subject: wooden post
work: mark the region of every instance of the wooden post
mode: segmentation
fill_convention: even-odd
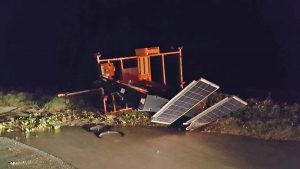
[[[166,80],[165,67],[164,56],[162,53],[162,66],[163,80],[163,84],[166,85]]]
[[[184,87],[183,77],[182,64],[182,47],[177,48],[179,49],[179,65],[180,73],[179,71],[180,75],[180,88],[183,89]]]

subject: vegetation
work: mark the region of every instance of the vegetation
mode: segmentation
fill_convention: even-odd
[[[119,115],[105,115],[95,109],[92,111],[88,111],[84,108],[79,106],[85,105],[82,100],[76,102],[71,104],[69,100],[61,98],[55,97],[46,97],[38,98],[28,93],[20,92],[10,92],[0,95],[0,106],[14,106],[19,108],[17,110],[8,114],[0,115],[0,119],[2,119],[9,117],[11,118],[7,119],[0,123],[0,133],[7,132],[18,131],[31,132],[43,130],[58,129],[63,126],[81,126],[87,124],[94,124],[117,125],[127,126],[146,125],[150,125],[150,115],[147,113],[143,113],[135,111],[128,111],[124,112]],[[36,98],[36,102],[33,98]],[[19,114],[22,113],[22,116]]]
[[[18,108],[8,113],[0,114],[0,133],[6,132],[17,131],[32,132],[42,130],[53,130],[58,129],[63,126],[82,126],[88,124],[101,124],[110,125],[133,126],[146,126],[155,125],[150,122],[150,116],[148,113],[133,111],[128,111],[115,115],[104,115],[95,108],[88,106],[83,100],[75,101],[70,101],[67,99],[55,97],[34,95],[29,93],[12,91],[12,92],[0,93],[0,107],[11,106]],[[279,139],[300,140],[300,104],[289,105],[282,103],[276,103],[269,99],[263,101],[259,101],[254,99],[249,99],[246,107],[236,112],[232,112],[230,116],[224,118],[203,127],[202,130],[208,132],[213,132],[230,134],[251,136],[266,139]],[[218,93],[214,93],[207,101],[206,107],[210,106],[229,95]]]
[[[266,139],[297,140],[300,140],[300,105],[296,103],[292,105],[283,104],[275,103],[270,99],[260,101],[253,99],[247,100],[248,104],[245,108],[235,112],[232,112],[230,116],[222,119],[204,127],[203,129],[204,131],[225,133],[229,134],[253,136],[254,137]]]

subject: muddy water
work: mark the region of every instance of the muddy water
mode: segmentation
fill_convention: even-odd
[[[94,169],[98,168],[109,169],[121,168],[124,169],[194,169],[205,168],[225,169],[236,168],[240,169],[265,168],[300,169],[300,142],[274,141],[265,141],[245,137],[229,136],[213,134],[205,134],[198,132],[193,132],[187,133],[169,129],[147,128],[120,128],[125,134],[122,138],[118,135],[107,135],[102,138],[97,138],[92,134],[80,128],[63,128],[60,132],[50,133],[41,133],[23,140],[23,136],[19,136],[21,141],[27,144],[58,157],[78,168],[83,169]],[[15,135],[10,137],[16,137]]]

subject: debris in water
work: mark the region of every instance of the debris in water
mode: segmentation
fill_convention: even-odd
[[[110,134],[119,134],[120,136],[124,136],[125,134],[123,132],[119,131],[106,131],[102,132],[99,134],[98,135],[99,138],[102,138],[102,136]]]
[[[106,130],[112,128],[111,126],[103,125],[96,125],[89,128],[90,131],[95,131],[93,132],[97,131]]]
[[[120,136],[124,136],[125,134],[123,132],[119,131],[110,130],[114,127],[111,126],[100,124],[92,126],[84,126],[84,128],[90,132],[92,132],[96,135],[95,136],[100,138],[105,135],[112,134],[119,134]]]

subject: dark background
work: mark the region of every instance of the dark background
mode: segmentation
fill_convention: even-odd
[[[192,80],[203,77],[220,85],[223,91],[242,95],[247,97],[274,94],[286,99],[295,99],[299,97],[300,84],[299,80],[300,68],[299,54],[300,28],[299,23],[300,19],[299,2],[292,0],[214,0],[191,1],[167,0],[154,1],[126,0],[56,0],[49,1],[30,0],[5,0],[0,2],[0,85],[4,88],[21,88],[30,90],[41,89],[49,89],[57,91],[76,90],[90,88],[98,73],[94,53],[100,51],[103,57],[129,56],[134,54],[134,48],[160,46],[163,51],[169,51],[170,47],[183,46],[183,62],[184,80],[188,83]]]

